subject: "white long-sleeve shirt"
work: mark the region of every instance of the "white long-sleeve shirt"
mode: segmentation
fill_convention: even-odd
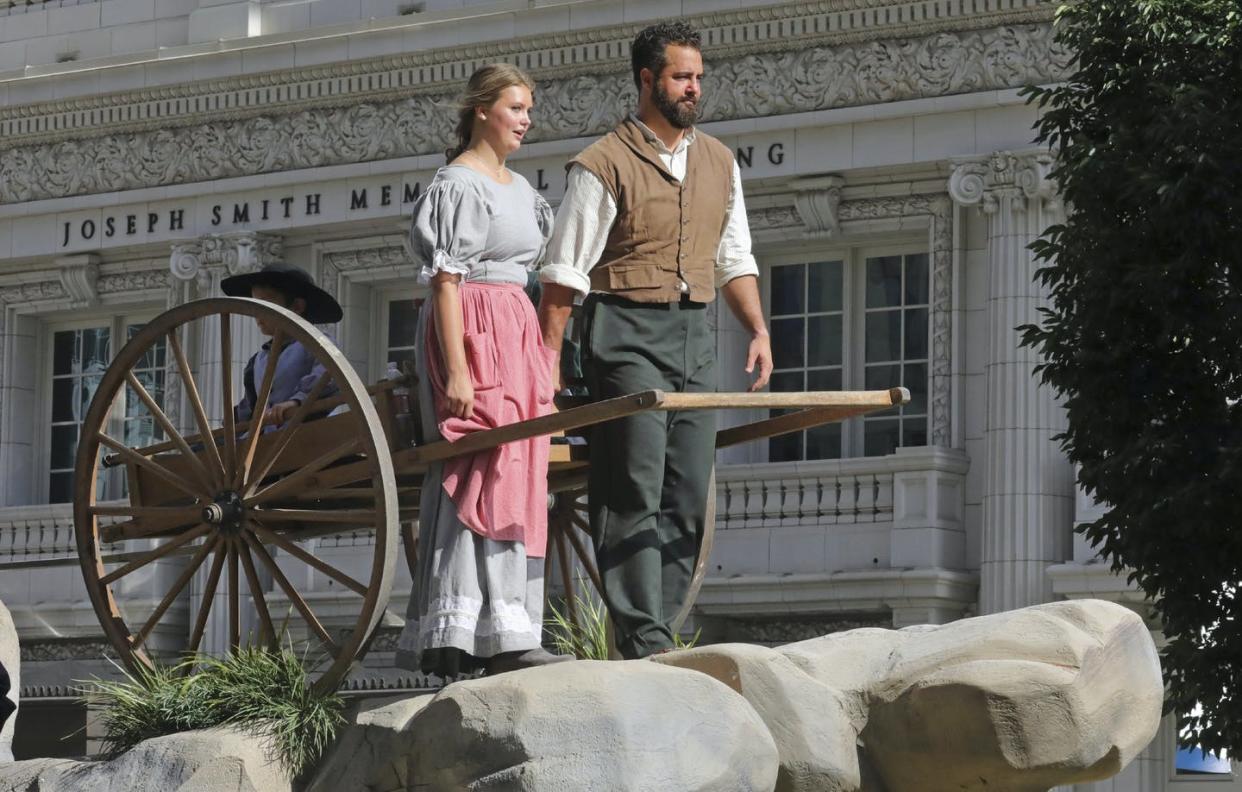
[[[585,167],[574,165],[568,174],[566,191],[558,210],[553,231],[539,276],[541,281],[565,286],[585,295],[591,291],[590,274],[604,252],[609,232],[617,216],[616,201],[599,178]],[[739,167],[734,161],[725,227],[716,256],[715,283],[719,287],[740,276],[758,274],[758,268],[751,251],[751,239],[746,214]],[[670,173],[679,180],[684,180],[687,166],[687,150],[695,139],[695,130],[689,130],[671,152],[658,137],[635,117],[631,116]]]

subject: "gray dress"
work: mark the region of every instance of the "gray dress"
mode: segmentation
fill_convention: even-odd
[[[419,561],[405,626],[398,643],[397,666],[441,674],[468,670],[473,660],[540,647],[542,638],[544,557],[529,557],[522,542],[493,540],[472,532],[458,518],[457,507],[440,484],[442,467],[436,463],[429,468],[422,490],[419,526]],[[442,168],[414,207],[410,246],[421,269],[419,283],[426,283],[440,270],[460,274],[465,282],[526,285],[528,272],[538,265],[552,228],[552,213],[544,199],[516,172],[509,184],[501,184],[462,165]],[[416,343],[416,362],[420,375],[419,391],[424,435],[429,442],[439,438],[425,344],[434,303],[428,299],[420,315]]]

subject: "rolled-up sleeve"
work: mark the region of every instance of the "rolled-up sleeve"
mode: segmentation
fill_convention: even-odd
[[[574,165],[568,173],[566,190],[556,215],[556,220],[539,276],[540,282],[562,285],[585,295],[591,290],[590,273],[604,252],[608,233],[615,221],[617,210],[615,201],[600,179],[581,165]]]
[[[731,189],[726,218],[726,222],[716,257],[715,277],[716,287],[721,287],[737,277],[748,275],[758,276],[757,263],[752,253],[752,244],[742,187],[739,167],[735,162],[733,166]]]
[[[416,263],[420,266],[419,283],[426,285],[439,271],[465,276],[478,263],[484,250],[491,218],[485,201],[476,190],[459,181],[437,180],[417,200],[414,207],[410,235],[410,249]]]

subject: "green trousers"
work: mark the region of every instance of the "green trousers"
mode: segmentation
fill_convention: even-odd
[[[615,624],[617,648],[626,659],[642,657],[673,646],[671,623],[685,598],[704,531],[707,490],[715,453],[715,414],[712,410],[674,412],[652,411],[600,424],[590,433],[589,510],[598,566],[604,586],[604,596]],[[715,338],[703,303],[644,304],[609,295],[590,295],[583,310],[583,370],[593,398],[604,399],[648,389],[672,392],[710,392],[715,390]]]

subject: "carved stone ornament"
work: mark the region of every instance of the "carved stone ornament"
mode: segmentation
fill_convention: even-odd
[[[965,206],[978,206],[987,214],[995,213],[1005,203],[1014,211],[1024,211],[1030,207],[1030,202],[1037,201],[1050,210],[1060,209],[1055,183],[1048,177],[1053,165],[1053,155],[1047,151],[1040,151],[1020,153],[1000,151],[986,157],[955,160],[949,183],[949,192],[955,202]]]
[[[805,236],[812,238],[825,238],[837,235],[839,228],[838,209],[841,199],[841,189],[845,181],[841,176],[825,176],[798,180],[791,185],[794,191],[795,208],[806,229]]]
[[[99,276],[99,256],[88,254],[68,257],[57,260],[62,285],[73,307],[91,306],[98,301],[97,283]]]
[[[177,279],[183,281],[201,281],[212,268],[221,268],[229,275],[242,274],[283,259],[283,239],[277,236],[252,232],[230,233],[232,234],[208,235],[191,241],[173,244],[169,262],[169,271]]]
[[[451,93],[443,92],[331,107],[317,106],[288,113],[194,123],[188,119],[164,128],[77,138],[0,150],[0,204],[202,181],[264,173],[441,153],[452,137]],[[703,121],[753,118],[1057,82],[1066,76],[1069,57],[1054,44],[1050,23],[947,32],[901,39],[843,43],[710,59],[710,84],[703,103]],[[608,73],[556,76],[539,82],[540,120],[529,138],[533,141],[585,137],[602,134],[616,124],[633,104],[634,88],[628,69],[620,65]]]

